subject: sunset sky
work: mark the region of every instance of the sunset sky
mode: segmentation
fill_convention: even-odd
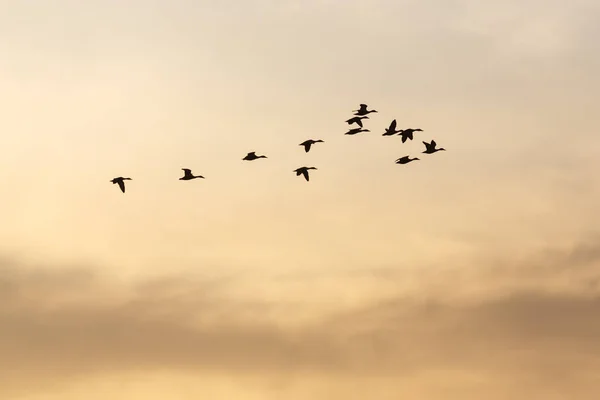
[[[301,400],[452,400],[597,399],[600,376],[600,205],[600,3],[596,0],[86,0],[0,0],[0,392],[1,400],[165,400],[178,399]],[[362,102],[379,111],[363,122],[371,132],[346,137],[347,120]],[[421,128],[412,142],[381,135],[394,118],[400,128]],[[309,183],[291,171],[302,166],[316,166]],[[448,151],[427,155],[421,142],[433,140]],[[116,176],[131,177],[125,195],[109,181]],[[306,153],[298,144],[309,138],[325,140]],[[207,178],[181,182],[183,167]],[[251,150],[269,157],[251,162],[240,160]],[[421,159],[405,166],[393,163],[404,154]]]

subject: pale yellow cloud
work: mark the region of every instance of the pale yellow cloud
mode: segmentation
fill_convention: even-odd
[[[544,385],[563,395],[577,387],[584,399],[592,397],[593,372],[600,366],[600,351],[596,338],[600,333],[600,325],[594,321],[599,309],[598,243],[594,238],[571,249],[559,247],[525,258],[487,257],[487,263],[457,266],[437,277],[422,275],[416,279],[417,290],[392,293],[385,298],[365,297],[362,303],[348,305],[333,296],[311,305],[311,291],[319,277],[297,277],[293,280],[303,286],[302,292],[279,297],[241,292],[240,277],[206,280],[183,277],[167,277],[130,286],[79,269],[64,273],[5,266],[2,273],[0,311],[3,387],[6,395],[26,394],[31,388],[23,383],[35,377],[42,391],[63,390],[118,375],[127,376],[143,371],[161,376],[198,374],[217,377],[210,383],[216,386],[223,376],[263,380],[276,375],[289,382],[277,390],[278,394],[294,393],[306,377],[310,382],[329,377],[333,386],[339,380],[357,379],[369,386],[375,378],[389,390],[399,390],[404,382],[412,382],[414,393],[428,393],[434,398],[443,398],[433,389],[427,392],[424,387],[442,379],[458,394],[479,393],[508,384],[503,390],[514,398],[546,393]],[[397,271],[380,278],[380,288],[387,282],[412,278]],[[42,384],[46,381],[60,383],[58,390]],[[322,388],[314,393],[317,398],[327,398]],[[532,386],[518,394],[519,385]],[[287,281],[269,283],[286,287]],[[560,374],[562,381],[553,381],[554,374]],[[361,288],[357,281],[347,289]],[[302,319],[308,311],[312,319]]]

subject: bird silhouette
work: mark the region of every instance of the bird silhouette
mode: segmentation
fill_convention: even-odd
[[[435,140],[432,140],[431,143],[426,143],[428,142],[423,141],[423,144],[426,146],[426,150],[421,153],[429,154],[432,154],[438,151],[444,151],[447,149],[441,148],[436,148],[436,144]]]
[[[413,140],[413,133],[415,132],[422,131],[422,129],[418,128],[416,129],[409,129],[401,130],[398,134],[402,136],[402,143],[406,142],[407,139]]]
[[[191,170],[186,168],[182,168],[182,169],[184,172],[184,176],[178,179],[181,180],[190,180],[198,178],[206,179],[204,177],[200,175],[196,176],[193,175]]]
[[[344,134],[347,135],[354,135],[363,132],[369,132],[371,131],[367,129],[357,128],[353,128],[355,129],[350,129],[349,131]]]
[[[317,170],[317,168],[313,167],[301,167],[297,169],[292,172],[296,172],[296,176],[300,176],[302,174],[307,182],[308,180],[309,182],[309,175],[308,170]]]
[[[250,152],[241,160],[249,160],[247,161],[255,160],[261,158],[267,158],[267,157],[263,155],[258,156],[254,153],[256,152]]]
[[[305,141],[304,142],[299,144],[300,146],[304,146],[305,150],[305,152],[309,152],[312,145],[316,143],[321,143],[325,141],[321,140],[314,140],[310,139]]]
[[[377,113],[377,111],[375,110],[367,110],[367,107],[369,107],[365,104],[360,104],[360,108],[357,110],[353,110],[355,116],[364,116],[370,113]]]
[[[363,128],[363,124],[362,120],[365,119],[369,119],[369,117],[368,116],[364,116],[360,117],[359,116],[355,116],[355,117],[349,119],[344,122],[348,123],[350,125],[354,123],[356,123],[359,127]]]
[[[125,185],[124,181],[127,180],[133,180],[130,178],[118,177],[113,179],[109,182],[111,182],[114,184],[118,184],[119,187],[122,192],[125,193]]]
[[[392,136],[402,131],[400,130],[396,130],[397,123],[395,118],[391,123],[389,127],[387,128],[383,134],[383,136]]]
[[[409,156],[405,156],[396,160],[396,163],[399,164],[406,164],[413,161],[418,160],[419,160],[419,158],[415,158],[411,159],[410,158]]]

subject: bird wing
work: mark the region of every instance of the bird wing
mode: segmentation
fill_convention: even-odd
[[[433,140],[431,141],[431,145],[434,149],[436,147],[436,143],[435,140]]]
[[[116,183],[118,183],[118,185],[123,193],[125,193],[125,185],[123,180],[120,180]]]
[[[389,127],[390,132],[391,131],[395,131],[397,124],[397,122],[395,118],[391,123]]]
[[[363,119],[359,118],[354,122],[356,122],[358,126],[362,128],[363,126],[362,120]]]
[[[405,143],[408,137],[408,135],[403,132],[402,133],[402,143]]]
[[[309,143],[305,143],[304,146],[305,148],[305,152],[309,152],[309,151],[311,147],[312,143],[308,142]]]
[[[305,181],[309,181],[309,174],[307,169],[303,169],[305,170],[302,170],[302,173],[304,177],[307,180]]]

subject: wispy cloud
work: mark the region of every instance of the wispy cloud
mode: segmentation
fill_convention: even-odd
[[[423,289],[428,295],[404,294],[349,310],[340,307],[337,312],[301,325],[291,326],[270,313],[278,301],[262,302],[225,295],[234,281],[196,281],[184,277],[166,278],[133,285],[119,285],[86,271],[49,272],[35,271],[24,273],[4,266],[0,280],[0,352],[1,388],[7,393],[40,372],[49,381],[79,380],[110,373],[146,370],[225,372],[242,376],[257,373],[284,375],[311,373],[364,377],[421,375],[441,369],[468,372],[482,377],[499,376],[515,382],[550,379],[559,372],[563,380],[546,384],[561,392],[576,384],[590,384],[578,371],[600,369],[600,323],[596,317],[600,311],[599,287],[580,285],[580,290],[548,290],[541,279],[539,287],[519,288],[459,302],[443,291],[433,291],[424,284]],[[514,279],[531,274],[532,269],[542,278],[570,271],[575,277],[578,269],[593,269],[598,274],[599,253],[597,244],[590,242],[570,250],[556,249],[515,263],[510,273]],[[464,281],[448,279],[446,284],[457,292],[469,289]],[[481,265],[477,267],[499,277],[504,270]],[[491,279],[471,283],[489,287]],[[592,273],[584,277],[592,283]],[[403,279],[397,272],[392,279]],[[306,293],[311,290],[307,280]]]

